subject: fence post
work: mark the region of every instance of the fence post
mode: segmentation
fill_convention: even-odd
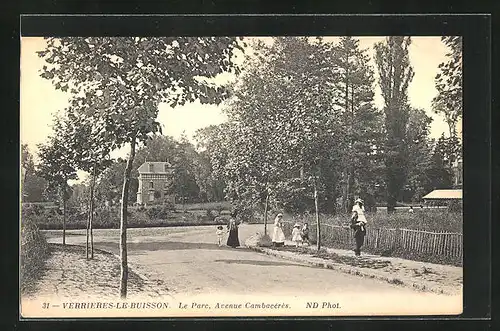
[[[443,255],[446,256],[450,256],[449,234],[445,234],[444,237],[444,248]]]
[[[395,236],[394,240],[393,249],[396,249],[400,247],[401,241],[401,230],[398,228],[396,228],[394,232],[394,236]]]

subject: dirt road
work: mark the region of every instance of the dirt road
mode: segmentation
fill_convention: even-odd
[[[137,271],[151,279],[159,279],[167,286],[173,295],[177,294],[194,295],[198,294],[227,293],[242,295],[260,293],[271,293],[275,295],[323,295],[327,293],[400,294],[412,296],[422,295],[421,293],[384,282],[345,274],[331,270],[316,268],[257,253],[242,247],[235,249],[216,245],[215,227],[211,226],[196,227],[128,229],[128,240],[129,261]],[[119,254],[119,230],[94,230],[95,247]],[[248,237],[263,229],[263,225],[241,225],[239,235],[242,246]],[[66,242],[70,244],[85,244],[84,231],[68,231]],[[60,242],[60,232],[50,232],[46,233],[50,242]]]

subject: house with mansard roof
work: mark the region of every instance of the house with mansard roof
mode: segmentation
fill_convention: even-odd
[[[175,203],[175,195],[171,193],[171,188],[173,184],[174,176],[174,168],[167,162],[149,162],[145,161],[138,169],[139,176],[138,179],[139,183],[137,195],[137,204],[151,205],[169,203]]]

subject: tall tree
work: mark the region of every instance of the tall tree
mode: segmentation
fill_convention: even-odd
[[[173,165],[174,160],[177,150],[177,141],[173,137],[161,135],[156,135],[158,136],[153,136],[150,140],[146,141],[144,145],[138,148],[136,158],[134,164],[134,173],[145,161],[162,162],[168,162]]]
[[[197,154],[194,147],[184,134],[183,134],[176,147],[176,153],[174,157],[174,163],[175,167],[173,189],[177,196],[181,198],[183,204],[188,201],[192,201],[195,199],[199,198],[199,188],[196,182],[195,171],[195,161]]]
[[[277,61],[276,68],[279,76],[288,75],[286,90],[291,99],[286,102],[289,106],[281,110],[281,117],[285,117],[286,133],[282,141],[285,158],[288,162],[287,168],[300,170],[300,180],[309,185],[303,186],[311,193],[316,217],[317,231],[317,249],[321,249],[321,227],[319,215],[319,202],[325,195],[327,178],[332,178],[338,182],[340,171],[340,156],[344,153],[342,141],[342,125],[338,111],[333,106],[333,85],[339,78],[335,73],[332,67],[333,57],[330,47],[320,39],[313,41],[303,38],[293,38],[288,40],[280,38],[277,41],[277,47],[284,56]]]
[[[220,102],[225,96],[225,90],[203,78],[213,78],[223,71],[230,71],[234,68],[232,54],[234,49],[239,47],[236,38],[224,37],[197,38],[189,37],[144,38],[140,37],[64,37],[66,38],[47,38],[47,48],[38,55],[44,58],[47,65],[43,67],[41,76],[52,81],[55,87],[64,91],[70,91],[74,96],[72,106],[78,109],[86,109],[87,115],[103,125],[99,128],[105,132],[104,139],[113,141],[116,146],[130,144],[130,151],[125,169],[122,194],[120,249],[121,255],[121,273],[120,296],[125,299],[127,292],[128,267],[127,260],[127,206],[131,174],[138,141],[146,141],[150,135],[162,131],[156,119],[158,114],[158,106],[162,101],[173,107],[199,99],[202,104]]]
[[[200,191],[200,199],[203,201],[213,202],[220,201],[224,201],[224,184],[222,180],[219,180],[213,176],[213,169],[210,160],[210,154],[206,151],[198,151],[194,160],[194,174],[197,185]]]
[[[449,51],[446,55],[448,60],[439,65],[440,72],[436,75],[435,80],[436,88],[438,92],[437,96],[433,100],[433,108],[434,112],[443,116],[448,125],[450,138],[455,138],[457,134],[456,129],[458,121],[462,117],[463,111],[463,106],[462,102],[463,94],[462,81],[463,83],[462,56],[462,37],[457,36],[442,37],[442,42],[448,47]]]
[[[223,170],[226,164],[228,157],[228,153],[226,141],[227,136],[226,132],[228,125],[226,122],[219,125],[212,125],[196,131],[195,138],[199,152],[202,156],[207,158],[210,164],[210,176],[204,179],[208,182],[204,185],[198,185],[201,187],[205,186],[210,188],[212,193],[211,196],[214,201],[221,201],[225,199],[225,192],[226,184]]]
[[[33,156],[31,153],[27,144],[22,144],[21,147],[21,165],[28,171],[33,171],[35,170],[35,166],[33,158]]]
[[[102,173],[97,182],[95,190],[96,199],[98,203],[102,206],[112,206],[119,203],[121,196],[121,190],[123,183],[123,174],[125,170],[126,164],[126,160],[119,158],[117,160],[113,160],[112,164],[106,169]],[[129,194],[132,195],[132,186],[129,189]]]
[[[427,178],[428,172],[431,166],[431,157],[433,153],[433,145],[429,138],[430,125],[432,122],[432,118],[428,116],[423,109],[410,108],[409,119],[407,124],[406,133],[408,145],[408,174],[407,185],[411,192],[413,201],[420,201],[423,195],[429,193],[432,188]]]
[[[384,101],[386,141],[384,148],[387,184],[387,208],[388,212],[393,212],[407,177],[407,164],[408,154],[406,134],[406,127],[408,120],[408,116],[409,108],[407,91],[410,83],[414,75],[410,62],[408,49],[411,43],[410,37],[394,36],[386,38],[385,42],[380,42],[375,45],[376,56],[376,60],[379,76],[379,83]]]
[[[84,181],[85,182],[75,184],[71,186],[73,193],[68,202],[68,206],[74,208],[83,212],[87,212],[89,197],[90,196],[89,187],[90,185]]]
[[[267,203],[270,197],[281,206],[287,205],[285,192],[292,190],[304,199],[311,201],[316,214],[318,242],[318,250],[321,245],[319,210],[319,203],[324,197],[326,175],[338,172],[338,150],[340,123],[332,107],[332,87],[333,81],[331,51],[321,40],[312,40],[308,38],[275,38],[272,45],[261,49],[262,57],[252,64],[235,88],[233,101],[227,109],[230,124],[226,131],[226,141],[227,161],[223,164],[226,171],[227,189],[231,196],[238,201],[257,201]]]
[[[33,156],[30,151],[27,144],[21,144],[21,165],[24,170],[24,175],[22,179],[22,202],[37,202],[44,201],[44,192],[47,186],[47,181],[41,177],[37,174]]]
[[[428,185],[431,190],[436,189],[442,189],[451,187],[452,183],[452,174],[450,170],[447,166],[447,154],[451,152],[448,151],[448,141],[443,135],[437,142],[434,147],[430,162],[430,166],[427,171],[427,175]]]
[[[460,160],[462,155],[461,140],[457,133],[457,125],[462,118],[463,110],[463,90],[462,37],[458,36],[447,36],[441,38],[443,43],[446,45],[449,51],[446,55],[447,61],[440,64],[439,67],[440,71],[435,78],[435,83],[438,94],[433,100],[432,104],[434,112],[443,116],[448,126],[449,134],[445,141],[441,138],[441,143],[447,146],[446,148],[450,153],[445,153],[445,165],[450,172],[454,172],[454,167],[459,167],[458,161]],[[455,183],[461,182],[459,178],[455,178]],[[458,173],[454,176],[460,176]]]
[[[68,148],[67,142],[61,138],[63,137],[62,133],[66,130],[64,122],[57,116],[54,121],[54,134],[49,139],[47,143],[38,145],[38,156],[40,160],[37,171],[40,176],[48,181],[48,189],[53,192],[57,192],[61,200],[63,207],[63,246],[66,242],[66,205],[71,193],[68,181],[73,179],[77,179],[76,169],[71,156],[71,152]]]
[[[381,150],[382,138],[382,115],[373,105],[375,79],[373,69],[369,63],[370,60],[365,50],[360,49],[358,40],[351,37],[342,37],[339,43],[335,48],[336,71],[340,78],[335,85],[335,107],[339,110],[345,131],[344,137],[347,152],[343,157],[344,170],[343,177],[343,202],[345,211],[349,212],[352,207],[355,195],[367,195],[374,187],[377,181],[377,173],[381,170],[379,156],[376,152]]]
[[[269,70],[261,57],[247,58],[247,71],[233,87],[233,93],[231,101],[226,110],[231,125],[225,130],[228,137],[225,141],[228,158],[225,164],[226,173],[227,191],[233,202],[240,208],[264,205],[264,231],[267,236],[267,223],[269,204],[269,197],[278,178],[282,168],[280,163],[281,159],[278,146],[276,142],[276,136],[280,134],[277,128],[277,109],[282,107],[282,100],[279,94],[283,92],[275,89],[271,91],[277,99],[271,101],[266,91],[275,82],[276,76],[271,74],[266,77],[261,76],[261,70]],[[273,56],[272,51],[265,48],[262,43],[256,43],[254,46],[257,51]]]
[[[110,155],[111,151],[118,147],[113,140],[108,140],[106,131],[102,130],[104,125],[87,114],[87,109],[74,109],[68,108],[65,112],[64,125],[65,131],[59,133],[61,139],[65,140],[68,151],[71,155],[74,165],[80,170],[90,173],[90,184],[88,215],[86,234],[86,259],[93,259],[93,224],[95,204],[95,185],[97,176],[111,164]]]

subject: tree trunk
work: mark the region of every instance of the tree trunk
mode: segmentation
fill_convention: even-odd
[[[348,213],[349,213],[350,199],[350,184],[351,180],[350,173],[350,167],[348,167],[346,183],[346,187],[345,202],[345,212]]]
[[[397,201],[397,195],[396,197],[397,188],[395,188],[396,184],[394,183],[395,179],[390,176],[389,177],[388,183],[387,198],[387,212],[392,214],[395,210],[396,205]]]
[[[317,229],[317,250],[319,253],[321,246],[321,230],[319,217],[318,198],[318,194],[316,182],[316,179],[314,179],[314,184],[313,182],[314,188],[314,192],[315,212]]]
[[[125,170],[122,194],[121,216],[120,231],[120,242],[121,264],[121,272],[120,295],[122,299],[125,299],[127,294],[128,267],[127,256],[127,217],[128,197],[130,180],[130,176],[135,156],[136,136],[134,133],[131,142],[131,146],[130,153]]]
[[[65,241],[66,237],[66,188],[64,188],[63,191],[63,228],[63,245],[67,244],[66,243]]]
[[[345,110],[347,116],[349,113],[349,49],[346,49],[346,61],[345,84]],[[350,178],[350,165],[352,161],[349,158],[347,166],[346,185],[346,189],[344,203],[345,212],[349,214],[350,189],[351,191],[350,183],[351,179]],[[353,124],[353,114],[351,108],[351,114],[348,126],[348,148],[350,149],[352,146]]]
[[[91,213],[91,207],[90,205],[91,203],[89,198],[89,203],[88,207],[89,211],[87,219],[86,236],[86,259],[89,259],[89,245],[90,239],[89,241],[90,231]]]
[[[264,217],[264,235],[267,236],[267,227],[268,211],[269,193],[266,189],[266,198],[265,202]]]
[[[92,260],[94,256],[94,252],[93,231],[94,209],[95,208],[94,203],[94,193],[95,189],[96,173],[96,162],[94,162],[93,170],[93,174],[91,187],[90,198],[90,222],[89,226],[90,236],[90,257]]]

